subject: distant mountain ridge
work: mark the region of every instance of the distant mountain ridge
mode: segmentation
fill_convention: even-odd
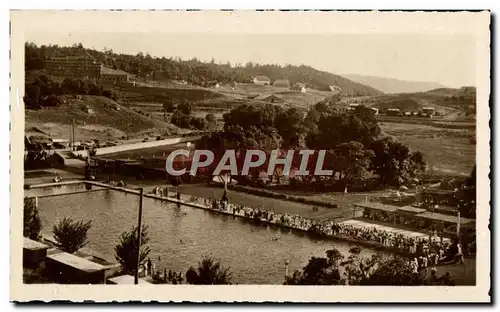
[[[402,80],[391,78],[380,77],[374,76],[369,76],[349,74],[347,75],[341,75],[344,77],[355,82],[363,84],[371,87],[381,91],[385,93],[408,93],[423,92],[428,91],[433,89],[448,88],[440,83],[434,82],[412,81]]]

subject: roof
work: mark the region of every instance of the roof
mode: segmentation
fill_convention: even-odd
[[[114,284],[134,284],[135,280],[135,277],[130,275],[120,275],[122,276],[118,276],[111,278],[109,278],[108,281]],[[143,279],[139,279],[138,282],[140,284],[152,284],[147,281]]]
[[[400,111],[400,109],[398,108],[389,108],[388,111]]]
[[[259,81],[270,81],[270,77],[269,79],[268,77],[263,75],[260,75],[253,78]]]
[[[401,206],[403,207],[398,207],[398,211],[401,211],[414,213],[416,214],[421,213],[426,211],[426,209],[422,208],[415,207],[411,206]]]
[[[452,206],[444,205],[438,205],[438,206],[436,210],[449,211],[456,211],[456,207]]]
[[[43,131],[36,127],[30,127],[25,129],[25,133],[40,134],[48,135],[47,133]]]
[[[436,110],[435,109],[434,107],[424,107],[421,109],[427,110],[425,109],[430,110],[428,109],[432,110]]]
[[[271,95],[263,99],[263,101],[268,101],[277,100],[279,102],[284,102],[284,100],[273,94],[274,95]]]
[[[48,137],[42,136],[33,136],[33,135],[29,137],[29,139],[32,144],[37,144],[35,143],[42,144],[52,144],[52,140]]]
[[[458,222],[458,218],[457,216],[449,215],[438,213],[434,213],[427,211],[417,215],[417,217],[419,217],[431,220],[440,221],[451,223],[456,223]],[[474,221],[475,220],[461,217],[460,219],[460,223],[462,224],[466,224]]]
[[[66,139],[52,139],[52,142],[57,143],[67,143],[70,142]]]
[[[276,79],[273,84],[275,85],[276,84],[289,84],[289,80],[287,79]]]
[[[397,210],[400,207],[396,206],[388,205],[377,203],[370,202],[368,203],[362,203],[354,204],[354,206],[364,208],[378,210],[389,212],[393,212]]]
[[[343,90],[338,86],[332,85],[328,87],[331,88],[329,89],[333,91],[334,90],[339,91]]]
[[[53,260],[82,271],[88,272],[92,272],[99,271],[106,269],[106,267],[86,259],[75,256],[75,255],[64,252],[60,252],[55,254],[47,255],[47,257]]]
[[[36,250],[49,249],[50,247],[44,244],[34,240],[28,239],[30,238],[23,237],[23,249],[34,250]]]
[[[105,67],[102,67],[101,70],[101,74],[104,75],[130,75],[130,74],[126,72],[121,70],[117,70]]]

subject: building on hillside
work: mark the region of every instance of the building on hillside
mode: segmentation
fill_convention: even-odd
[[[435,114],[435,108],[433,107],[424,107],[423,106],[422,111],[425,113],[429,116],[431,116]]]
[[[369,108],[373,111],[374,115],[378,115],[379,113],[379,109],[372,107]]]
[[[349,105],[347,109],[347,111],[353,111],[358,107],[361,105],[357,103],[353,103],[349,104]]]
[[[253,80],[254,84],[261,85],[269,85],[271,84],[271,80],[266,76],[262,75],[260,75],[253,78]]]
[[[280,103],[280,104],[285,102],[284,100],[280,98],[273,94],[274,95],[271,95],[263,99],[263,101],[270,103]]]
[[[46,61],[45,62],[45,68],[48,74],[56,76],[68,76],[77,78],[94,79],[98,79],[101,73],[102,63],[95,60],[88,56],[67,56],[65,57],[53,57]]]
[[[303,83],[295,83],[291,88],[292,91],[297,91],[302,93],[306,93],[307,91],[306,85]]]
[[[117,70],[105,67],[102,67],[100,73],[100,80],[105,81],[116,83],[123,83],[130,82],[131,78],[131,75],[126,72],[121,70]]]
[[[396,108],[391,108],[387,109],[387,115],[390,116],[399,116],[401,114],[400,109]]]
[[[273,86],[278,87],[283,87],[290,88],[290,84],[289,80],[285,79],[277,79],[273,82]]]
[[[343,90],[338,86],[334,86],[333,85],[329,86],[330,91],[337,93],[339,93]]]

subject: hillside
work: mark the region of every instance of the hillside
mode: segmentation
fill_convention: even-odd
[[[444,86],[436,82],[409,81],[390,78],[372,76],[356,75],[342,75],[351,80],[371,87],[379,90],[385,93],[393,94],[394,93],[408,93],[423,92],[434,89],[441,88],[445,88]]]
[[[298,82],[305,83],[311,88],[323,91],[329,91],[331,86],[339,86],[344,94],[365,95],[372,95],[383,94],[378,90],[331,73],[315,69],[309,66],[291,66],[267,65],[248,63],[244,65],[233,66],[229,64],[218,64],[213,61],[209,63],[200,62],[198,59],[184,60],[163,57],[156,58],[140,53],[136,55],[118,54],[109,51],[103,52],[85,48],[80,44],[76,44],[70,47],[51,46],[53,45],[39,47],[31,43],[26,43],[25,48],[26,64],[25,62],[26,71],[44,69],[44,61],[54,56],[76,56],[87,55],[98,61],[102,62],[106,67],[122,70],[134,75],[140,80],[147,81],[163,81],[184,80],[191,85],[204,86],[213,80],[223,84],[244,83],[250,83],[253,77],[259,75],[267,75],[272,81],[283,78],[288,79],[292,84]]]
[[[387,94],[378,96],[350,98],[347,103],[357,103],[376,108],[383,111],[389,108],[398,108],[404,112],[409,112],[418,111],[425,107],[434,107],[440,114],[444,115],[443,119],[452,120],[472,120],[475,114],[476,98],[476,89],[473,87],[463,87],[459,89],[445,88],[434,89],[424,92],[409,93],[391,94]]]
[[[60,138],[69,139],[71,126],[73,119],[75,120],[77,140],[92,139],[115,139],[123,136],[132,137],[139,136],[145,134],[151,135],[172,133],[176,133],[176,127],[172,125],[139,114],[129,109],[106,97],[98,96],[85,95],[83,96],[59,96],[63,103],[57,107],[44,108],[39,110],[25,110],[26,128],[32,127],[36,127],[48,133],[55,138]]]

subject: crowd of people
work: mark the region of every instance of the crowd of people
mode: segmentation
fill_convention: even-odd
[[[331,220],[318,221],[309,219],[296,214],[274,212],[260,208],[253,208],[241,205],[230,203],[226,193],[221,200],[202,198],[191,196],[188,201],[195,204],[201,205],[208,209],[214,210],[237,216],[255,220],[279,226],[286,227],[324,236],[332,236],[340,238],[346,238],[362,242],[367,242],[393,250],[416,256],[416,259],[427,259],[425,260],[417,260],[418,268],[427,267],[429,264],[436,265],[445,261],[454,260],[457,254],[463,261],[462,247],[456,243],[450,244],[450,242],[434,235],[427,237],[415,237],[389,231],[375,227],[359,227],[348,224],[338,223]],[[157,188],[152,191],[157,195],[166,197],[167,191]]]

